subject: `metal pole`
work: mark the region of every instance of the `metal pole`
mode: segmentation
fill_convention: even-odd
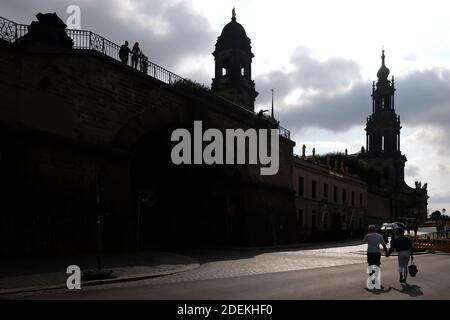
[[[99,214],[97,217],[97,222],[98,230],[97,235],[98,235],[97,239],[98,245],[98,270],[101,270],[102,268],[102,218]]]
[[[98,269],[101,270],[102,268],[102,218],[100,210],[101,210],[101,191],[102,193],[101,187],[100,174],[98,171],[96,175],[96,179],[97,211],[97,235],[98,263]]]
[[[137,225],[136,238],[137,244],[137,248],[139,251],[140,247],[140,224],[141,206],[141,192],[143,191],[139,191],[138,202],[138,208]]]

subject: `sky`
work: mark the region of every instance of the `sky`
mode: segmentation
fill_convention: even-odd
[[[401,147],[408,160],[405,169],[405,181],[412,187],[417,180],[428,184],[430,213],[443,208],[450,209],[450,86],[450,2],[444,0],[410,1],[326,0],[280,0],[276,1],[256,0],[1,0],[0,15],[16,22],[29,24],[38,12],[56,12],[65,22],[69,16],[67,6],[76,5],[81,8],[81,29],[90,30],[120,44],[127,40],[131,43],[138,41],[142,50],[153,61],[182,76],[210,86],[214,71],[214,61],[211,54],[223,27],[230,21],[232,7],[236,8],[238,22],[242,24],[252,41],[252,50],[255,55],[252,68],[256,89],[260,93],[256,102],[256,110],[270,106],[270,89],[275,89],[275,116],[291,133],[291,138],[297,143],[295,153],[301,153],[301,146],[305,143],[309,154],[314,146],[318,153],[348,150],[352,153],[357,152],[365,143],[365,121],[371,110],[371,85],[381,64],[381,49],[386,49],[386,65],[396,79],[396,110],[402,119]]]

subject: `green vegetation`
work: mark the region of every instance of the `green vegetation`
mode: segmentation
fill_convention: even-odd
[[[340,166],[341,161],[344,162],[344,166],[348,166],[350,174],[355,174],[357,175],[368,184],[378,184],[380,180],[382,174],[381,170],[373,166],[369,165],[367,161],[356,156],[345,155],[344,153],[336,153],[330,153],[323,155],[317,155],[317,161],[322,164],[327,165],[327,157],[330,156],[330,164],[333,169],[335,160],[337,160]]]
[[[187,79],[182,79],[184,80],[178,80],[172,83],[172,86],[187,93],[210,93],[211,89],[208,87],[195,81]]]

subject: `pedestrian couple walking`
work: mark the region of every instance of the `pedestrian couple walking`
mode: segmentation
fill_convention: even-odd
[[[398,254],[398,261],[400,278],[399,281],[406,284],[408,273],[408,267],[410,259],[413,259],[413,248],[412,241],[404,235],[405,230],[401,228],[397,230],[398,236],[392,241],[389,251],[382,236],[376,232],[376,227],[370,224],[367,235],[363,238],[363,243],[368,245],[367,252],[367,262],[369,266],[376,265],[374,266],[380,267],[381,263],[381,256],[380,245],[383,249],[387,258],[395,250]]]

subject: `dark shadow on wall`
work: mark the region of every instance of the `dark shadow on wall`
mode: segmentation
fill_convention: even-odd
[[[179,126],[162,128],[148,133],[138,141],[135,147],[136,156],[131,167],[134,206],[136,213],[139,249],[160,248],[171,248],[241,245],[245,242],[244,229],[243,204],[240,189],[240,174],[235,166],[221,165],[174,165],[171,158],[172,147],[178,142],[171,142],[171,134]]]

